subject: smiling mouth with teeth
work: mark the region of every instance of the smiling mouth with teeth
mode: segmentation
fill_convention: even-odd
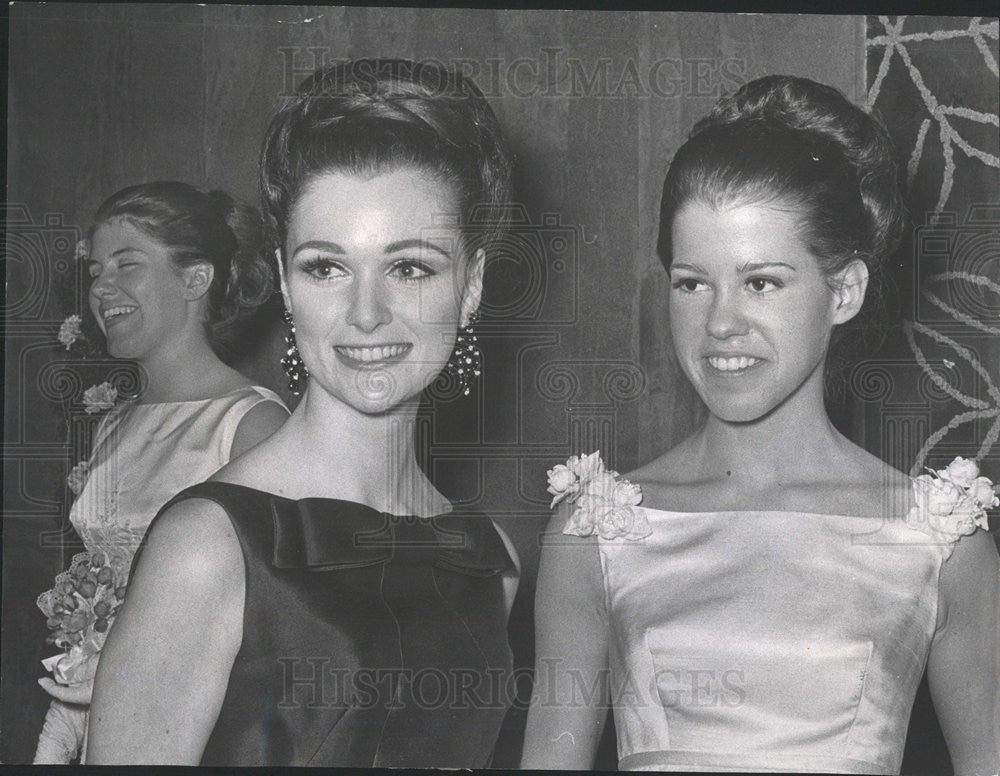
[[[709,356],[707,359],[709,363],[715,370],[725,372],[735,372],[743,370],[755,365],[761,361],[761,359],[746,356],[728,357]]]
[[[411,349],[412,345],[408,343],[396,343],[381,346],[367,347],[360,347],[338,346],[334,348],[337,353],[353,361],[364,363],[379,363],[399,358],[405,354]]]
[[[102,313],[102,318],[105,323],[106,324],[119,317],[131,313],[138,308],[134,306],[117,306],[104,310]]]

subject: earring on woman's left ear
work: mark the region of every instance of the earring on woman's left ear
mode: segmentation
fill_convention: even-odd
[[[464,396],[468,396],[475,379],[481,376],[482,354],[478,346],[478,339],[473,330],[474,324],[478,322],[479,314],[477,310],[470,315],[468,323],[460,330],[457,336],[454,350],[445,367],[447,371],[454,375]]]
[[[299,396],[309,375],[308,371],[299,353],[295,338],[295,325],[290,311],[286,308],[283,314],[284,319],[290,330],[286,333],[285,340],[286,351],[280,362],[281,366],[288,378],[289,391],[295,396]]]

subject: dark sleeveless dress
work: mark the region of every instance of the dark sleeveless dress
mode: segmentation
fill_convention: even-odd
[[[246,566],[246,592],[242,644],[234,663],[219,717],[202,756],[202,765],[240,766],[291,765],[313,766],[477,768],[487,766],[512,693],[512,661],[506,630],[506,613],[501,573],[513,564],[490,518],[480,513],[453,513],[429,519],[394,517],[353,502],[321,498],[293,500],[230,483],[206,482],[184,490],[159,512],[182,500],[203,497],[225,508],[241,544]]]

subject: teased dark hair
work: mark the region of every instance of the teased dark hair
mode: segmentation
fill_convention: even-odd
[[[836,329],[830,352],[852,332],[863,336],[851,338],[870,348],[883,337],[884,264],[897,245],[905,222],[893,147],[885,127],[835,89],[804,78],[776,75],[754,80],[718,103],[709,115],[699,121],[673,159],[664,181],[657,250],[668,272],[672,262],[672,225],[677,212],[690,200],[716,207],[756,204],[790,207],[800,215],[799,232],[827,276],[832,276],[856,259],[863,259],[870,273],[869,289],[862,312],[853,321]],[[846,357],[837,352],[833,366],[841,366]]]
[[[278,108],[269,125],[262,147],[259,182],[262,203],[273,247],[283,247],[291,209],[310,180],[329,171],[366,175],[412,166],[428,172],[457,192],[462,227],[471,248],[486,247],[502,236],[508,226],[512,160],[493,111],[478,88],[460,74],[430,62],[366,59],[341,64],[315,72]]]

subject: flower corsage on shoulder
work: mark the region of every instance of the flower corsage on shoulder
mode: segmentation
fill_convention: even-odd
[[[961,536],[971,534],[979,527],[988,530],[987,510],[1000,505],[995,486],[990,479],[980,476],[977,462],[957,456],[944,470],[931,470],[913,479],[913,492],[916,503],[909,511],[905,522],[912,527],[927,533],[937,534],[950,541],[957,541]]]
[[[623,537],[632,540],[644,538],[652,532],[642,511],[634,508],[641,502],[642,496],[639,486],[623,478],[615,471],[606,469],[598,451],[587,455],[572,457],[548,471],[548,492],[553,495],[551,509],[564,500],[576,505],[562,532],[583,537],[596,534],[607,540]]]

